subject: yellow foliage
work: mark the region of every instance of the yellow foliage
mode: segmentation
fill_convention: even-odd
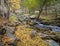
[[[20,0],[10,0],[11,4],[11,8],[12,10],[16,10],[20,9]]]
[[[18,42],[17,46],[49,46],[49,44],[44,42],[39,36],[37,36],[33,38],[30,37],[30,34],[33,29],[29,28],[30,27],[26,27],[22,24],[20,24],[17,28],[17,29],[16,33],[15,33],[17,37],[22,41]]]

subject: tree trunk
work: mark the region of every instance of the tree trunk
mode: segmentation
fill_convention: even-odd
[[[9,19],[10,13],[10,0],[8,0],[8,12],[6,18]]]
[[[2,12],[3,19],[5,17],[4,14],[4,6],[5,8],[4,4],[4,0],[1,0]]]
[[[44,5],[45,5],[47,0],[44,0],[42,5],[40,6],[39,13],[36,19],[39,20],[39,18],[43,10]]]
[[[47,17],[47,6],[45,6],[45,14]]]

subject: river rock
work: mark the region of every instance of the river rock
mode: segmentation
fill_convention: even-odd
[[[46,40],[46,42],[47,42],[52,46],[58,46],[60,45],[56,42],[52,40]]]
[[[35,31],[31,31],[30,35],[31,37],[31,38],[35,37],[37,32]]]
[[[0,46],[4,46],[1,42],[0,45]]]
[[[43,40],[47,39],[51,39],[49,37],[49,35],[42,33],[37,33],[38,37],[39,35]]]
[[[31,19],[35,19],[36,17],[36,15],[34,15],[30,16]]]
[[[13,34],[15,31],[15,27],[6,26],[7,32],[8,33],[9,33]]]

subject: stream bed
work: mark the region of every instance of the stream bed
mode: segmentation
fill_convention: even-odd
[[[46,42],[48,42],[51,46],[60,46],[60,27],[57,26],[52,26],[52,25],[45,25],[40,23],[40,22],[34,20],[31,20],[31,22],[34,22],[35,24],[34,24],[34,27],[38,28],[38,29],[48,29],[49,28],[50,29],[50,32],[54,32],[54,33],[57,33],[54,35],[55,37],[52,37],[53,36],[52,34],[48,35],[50,33],[44,34],[44,33],[38,32],[38,34],[40,37],[43,37],[44,39],[48,37],[51,37],[50,39],[46,39]],[[55,41],[55,37],[56,37],[57,40]],[[44,31],[44,32],[46,32]],[[48,32],[48,31],[47,31]],[[52,39],[51,39],[52,38]],[[59,41],[59,42],[58,41]]]

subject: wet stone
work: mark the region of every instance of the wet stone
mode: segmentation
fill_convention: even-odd
[[[56,42],[52,40],[46,40],[46,42],[47,42],[52,46],[58,46],[60,45]]]
[[[0,45],[0,46],[4,46],[1,42]]]

